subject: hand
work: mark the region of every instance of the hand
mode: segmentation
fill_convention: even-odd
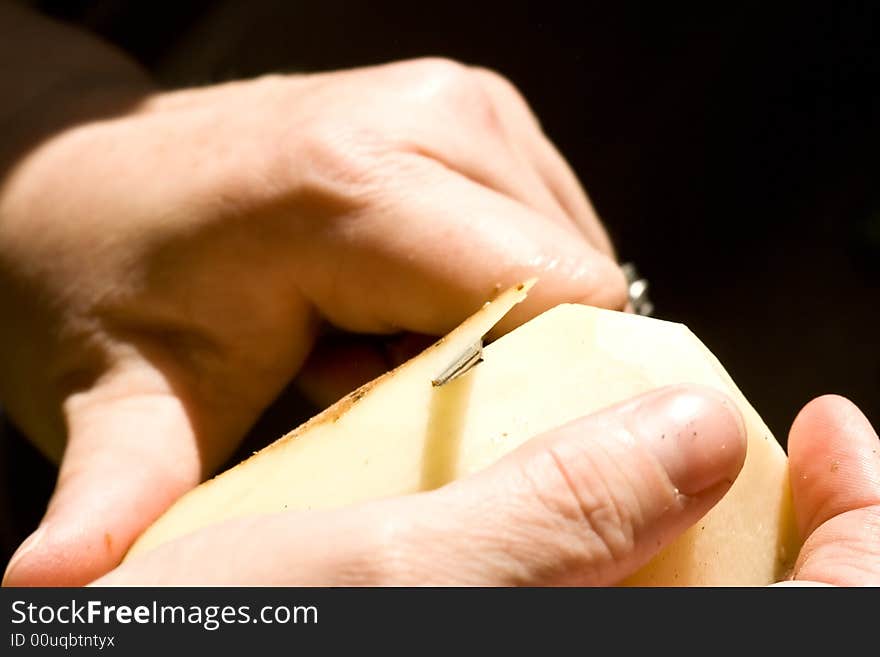
[[[663,388],[559,428],[529,442],[484,471],[428,493],[383,500],[339,510],[316,513],[290,512],[226,522],[204,529],[132,558],[94,584],[98,585],[288,585],[301,586],[402,585],[614,585],[635,572],[713,506],[729,488],[744,463],[746,441],[742,420],[734,404],[713,390],[693,386]]]
[[[827,584],[845,586],[880,586],[880,440],[865,417],[849,400],[829,395],[814,400],[803,409],[793,423],[788,440],[793,500],[799,528],[806,540],[800,552],[789,584]]]
[[[353,333],[440,335],[453,328],[499,288],[538,274],[542,281],[497,329],[501,333],[561,301],[622,308],[626,287],[607,238],[575,176],[544,135],[519,93],[497,74],[441,60],[422,60],[351,71],[303,76],[274,76],[193,90],[145,95],[135,110],[115,118],[81,123],[46,140],[17,163],[0,191],[0,307],[15,310],[0,328],[0,396],[13,419],[47,454],[62,460],[56,489],[41,526],[14,557],[6,575],[6,584],[75,585],[90,581],[114,568],[136,536],[178,497],[222,464],[263,410],[298,373],[305,389],[326,401],[389,367],[383,355],[352,346],[325,358],[316,342],[324,324]]]

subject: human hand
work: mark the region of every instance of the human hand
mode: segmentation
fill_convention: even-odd
[[[293,585],[297,586],[406,585],[614,585],[634,573],[714,505],[729,488],[742,466],[746,449],[744,425],[735,404],[715,391],[696,386],[673,386],[651,392],[537,437],[485,470],[431,492],[382,500],[338,510],[306,513],[290,512],[229,521],[201,530],[131,558],[94,585]]]
[[[793,501],[799,528],[806,540],[800,552],[788,585],[801,584],[827,584],[845,586],[880,586],[880,442],[869,422],[856,406],[842,397],[827,395],[811,401],[797,416],[790,431],[788,445]]]
[[[500,288],[538,274],[542,281],[497,329],[501,333],[559,302],[582,302],[619,309],[625,302],[625,285],[606,236],[577,180],[512,86],[497,75],[441,60],[423,60],[328,74],[278,76],[145,97],[136,110],[117,118],[81,123],[41,143],[9,173],[0,193],[0,307],[12,310],[0,327],[0,398],[14,421],[51,457],[62,458],[56,490],[41,526],[11,561],[6,584],[73,585],[89,582],[114,567],[132,542],[168,505],[224,462],[259,415],[298,372],[306,389],[327,401],[344,390],[328,388],[327,380],[348,389],[389,367],[383,355],[351,346],[323,358],[316,344],[322,324],[355,333],[440,335],[451,329]]]

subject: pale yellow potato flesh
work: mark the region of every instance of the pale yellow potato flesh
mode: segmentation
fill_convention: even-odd
[[[327,509],[372,499],[429,490],[486,467],[533,436],[633,396],[667,384],[698,382],[731,395],[744,416],[748,433],[748,452],[742,471],[725,498],[624,585],[764,585],[783,578],[799,548],[789,492],[787,458],[781,446],[708,349],[684,325],[580,305],[565,304],[555,307],[485,347],[482,361],[463,376],[437,388],[430,382],[526,295],[531,283],[507,290],[439,342],[402,366],[365,386],[242,463],[184,495],[138,539],[126,558],[208,525],[232,518],[288,510]]]

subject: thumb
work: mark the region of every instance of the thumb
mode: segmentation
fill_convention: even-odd
[[[181,494],[198,483],[201,476],[200,457],[189,418],[181,401],[172,394],[137,394],[118,399],[92,401],[98,397],[90,394],[88,400],[74,400],[67,407],[69,439],[54,492],[40,526],[22,545],[9,562],[3,582],[4,586],[76,586],[90,582],[115,566],[138,535]]]
[[[633,573],[711,508],[730,487],[745,459],[746,439],[741,416],[731,401],[716,392],[695,385],[664,388],[571,423],[530,442],[484,472],[435,491],[434,507],[421,506],[416,520],[402,532],[404,547],[397,550],[416,561],[404,570],[421,582],[466,585],[613,585]]]
[[[793,422],[788,442],[793,503],[801,533],[806,539],[795,566],[793,579],[849,586],[880,585],[880,456],[880,440],[867,419],[854,404],[842,397],[827,394],[812,401],[804,407]]]

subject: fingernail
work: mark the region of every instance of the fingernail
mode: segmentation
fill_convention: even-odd
[[[742,466],[745,456],[747,442],[745,425],[738,409],[727,397],[711,389],[697,386],[679,386],[656,393],[644,400],[636,409],[634,433],[654,454],[676,488],[683,494],[693,495],[726,481],[732,483]]]
[[[34,531],[18,548],[11,558],[7,566],[0,586],[7,586],[13,579],[11,576],[17,566],[25,556],[36,548],[45,534],[47,525],[43,524]]]

